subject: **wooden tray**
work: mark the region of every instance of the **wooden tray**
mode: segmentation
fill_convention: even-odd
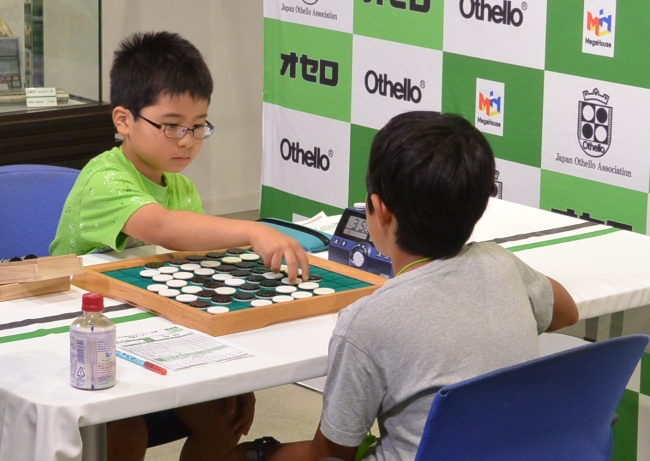
[[[302,299],[286,303],[278,303],[267,306],[250,308],[217,315],[208,313],[103,274],[107,272],[142,266],[149,262],[165,262],[190,255],[204,252],[178,252],[142,258],[137,258],[86,267],[84,274],[73,276],[72,284],[88,291],[103,293],[106,297],[118,300],[159,315],[177,324],[215,336],[230,334],[259,328],[278,323],[337,312],[362,297],[369,295],[382,285],[387,279],[376,275],[313,256],[308,254],[309,264],[317,267],[370,284],[371,286]]]
[[[0,264],[0,301],[5,301],[50,293],[66,291],[70,289],[70,276],[76,274],[82,274],[84,270],[82,260],[75,255],[64,255],[62,256],[47,257],[22,261]]]

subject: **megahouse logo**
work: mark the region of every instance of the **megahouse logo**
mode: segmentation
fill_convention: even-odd
[[[431,0],[409,0],[408,5],[408,10],[423,13],[428,13],[430,10]],[[405,10],[407,9],[407,0],[389,0],[389,3],[393,8]],[[376,0],[376,4],[379,5],[383,5],[385,0]],[[365,4],[366,3],[371,3],[375,0],[363,0]]]
[[[615,33],[616,11],[616,0],[584,0],[583,21],[583,34],[582,52],[586,53],[609,57],[614,57]]]
[[[613,107],[607,106],[609,99],[609,95],[600,93],[597,87],[591,92],[583,90],[583,100],[578,102],[578,127],[577,131],[578,141],[583,151],[588,155],[595,158],[601,157],[606,154],[611,144]]]
[[[505,102],[505,84],[501,82],[490,81],[477,78],[476,82],[475,125],[480,131],[500,136],[503,136],[504,124]]]
[[[610,13],[605,13],[605,9],[600,9],[596,11],[587,11],[587,30],[593,32],[597,37],[601,37],[611,33],[613,29],[613,15]]]
[[[516,27],[520,27],[524,20],[524,15],[523,11],[527,10],[528,6],[527,2],[521,2],[521,8],[513,7],[511,0],[503,0],[502,5],[492,5],[482,0],[459,0],[459,6],[460,12],[463,17],[467,19],[475,18],[476,20],[492,22],[498,24],[511,25]]]
[[[395,82],[391,81],[386,73],[380,74],[370,69],[366,74],[364,80],[365,87],[368,93],[373,94],[377,93],[382,96],[410,102],[417,104],[422,100],[422,93],[421,88],[425,88],[425,81],[420,81],[420,86],[412,84],[411,78],[405,78],[400,82]]]
[[[305,150],[301,148],[299,142],[292,142],[286,138],[283,138],[280,144],[280,153],[283,160],[287,161],[291,161],[297,164],[301,164],[311,168],[314,168],[319,170],[328,171],[330,167],[330,157],[333,157],[333,152],[330,148],[327,155],[321,153],[321,148],[316,146],[311,150]]]
[[[484,92],[479,92],[479,111],[484,112],[487,116],[492,117],[497,115],[501,113],[501,103],[502,99],[500,95],[496,95],[494,91]]]
[[[281,53],[282,66],[280,70],[280,75],[283,76],[288,72],[290,78],[295,79],[297,66],[300,62],[301,70],[301,76],[303,80],[313,83],[317,83],[328,86],[337,87],[339,76],[339,63],[323,59],[318,60],[309,58],[306,54],[301,54],[300,59],[294,51],[289,54]]]

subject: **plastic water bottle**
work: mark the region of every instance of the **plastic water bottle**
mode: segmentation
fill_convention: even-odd
[[[95,390],[110,388],[115,385],[116,377],[116,331],[115,324],[107,317],[103,315],[104,305],[103,295],[99,293],[85,293],[82,299],[82,307],[83,315],[77,318],[70,327],[70,380],[72,386],[80,389]]]

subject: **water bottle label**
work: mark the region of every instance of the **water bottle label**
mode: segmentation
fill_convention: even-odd
[[[116,333],[115,329],[104,331],[79,331],[71,328],[70,333],[70,379],[72,386],[82,389],[94,390],[112,387],[115,383],[116,372],[115,339]]]

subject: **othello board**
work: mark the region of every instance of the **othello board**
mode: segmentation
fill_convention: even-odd
[[[119,300],[160,315],[175,323],[216,336],[254,329],[277,323],[336,312],[362,297],[370,294],[386,281],[382,277],[309,255],[310,281],[306,284],[291,284],[286,274],[272,272],[252,253],[238,248],[212,252],[178,252],[87,267],[84,274],[73,277],[72,283],[83,289],[102,293],[107,297]]]

